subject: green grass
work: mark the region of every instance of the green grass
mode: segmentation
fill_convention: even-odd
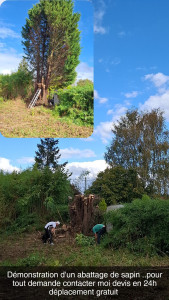
[[[162,256],[158,255],[145,255],[140,253],[138,254],[129,252],[129,250],[122,248],[115,250],[112,248],[105,249],[102,245],[79,246],[74,238],[69,238],[64,240],[58,238],[53,247],[48,244],[44,245],[40,239],[37,232],[32,233],[24,233],[13,236],[2,235],[0,240],[1,248],[1,255],[0,266],[96,266],[94,267],[103,266],[152,266],[169,266],[169,258],[166,254]]]

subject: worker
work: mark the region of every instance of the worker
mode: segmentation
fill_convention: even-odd
[[[106,226],[102,224],[96,224],[92,229],[92,230],[95,235],[95,239],[98,245],[99,243],[100,245],[100,240],[101,236],[105,234],[106,232]]]
[[[53,240],[53,234],[55,234],[56,225],[57,226],[61,225],[60,224],[60,222],[58,221],[52,221],[50,222],[49,222],[46,224],[44,230],[45,228],[45,232],[42,238],[43,243],[46,244],[46,243],[49,238],[49,243],[52,245],[54,245]]]

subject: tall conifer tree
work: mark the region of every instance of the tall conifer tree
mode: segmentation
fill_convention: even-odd
[[[33,70],[37,83],[42,82],[42,78],[44,79],[45,89],[45,95],[43,95],[43,99],[47,102],[48,89],[51,85],[57,87],[67,86],[74,82],[76,76],[75,67],[79,64],[80,46],[80,32],[78,28],[78,22],[81,14],[73,12],[74,5],[72,0],[41,0],[38,4],[34,5],[32,9],[30,9],[28,13],[29,17],[26,21],[25,25],[22,29],[22,33],[24,49],[26,56],[25,56]]]
[[[58,139],[48,138],[44,138],[46,139],[41,139],[41,144],[39,144],[37,145],[38,149],[39,150],[35,152],[35,161],[37,165],[38,169],[43,169],[46,167],[48,167],[54,169],[65,166],[67,164],[60,165],[59,166],[58,161],[61,156],[61,154],[59,154],[59,150],[60,152],[58,145],[59,140]]]

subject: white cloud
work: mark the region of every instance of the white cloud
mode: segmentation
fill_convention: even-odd
[[[169,76],[165,75],[164,74],[159,72],[160,73],[152,74],[148,74],[144,76],[145,81],[146,80],[150,80],[157,89],[157,93],[156,94],[149,97],[144,103],[139,105],[139,108],[142,110],[147,110],[149,111],[153,109],[157,109],[160,108],[160,110],[164,112],[164,116],[168,122],[169,120]]]
[[[13,38],[20,38],[20,35],[13,30],[9,28],[5,27],[1,27],[0,30],[0,38],[4,39],[6,38],[10,38],[8,37]]]
[[[108,121],[106,122],[102,122],[98,125],[94,131],[94,134],[100,137],[102,141],[104,144],[109,143],[107,142],[111,139],[112,135],[113,122],[112,121]]]
[[[154,74],[148,74],[144,76],[145,81],[146,80],[150,80],[155,86],[155,87],[159,88],[167,83],[169,83],[169,76],[167,76],[162,73],[158,73]]]
[[[98,125],[94,131],[94,133],[95,135],[100,137],[103,143],[106,144],[109,142],[112,137],[112,130],[114,126],[115,123],[125,114],[127,110],[127,106],[122,106],[124,105],[117,104],[114,109],[111,109],[107,111],[108,116],[109,115],[112,115],[112,120],[110,121],[102,122]]]
[[[160,110],[164,111],[165,118],[169,121],[169,89],[162,94],[157,94],[149,97],[147,101],[142,105],[140,105],[140,109],[143,110],[149,110],[156,109],[160,108]]]
[[[134,92],[126,93],[125,96],[127,98],[133,98],[137,97],[139,93],[137,92],[139,91],[132,91]]]
[[[17,160],[17,162],[21,164],[33,164],[35,161],[36,160],[32,157],[23,157]]]
[[[21,60],[22,55],[20,54],[15,53],[11,51],[11,53],[9,50],[9,53],[4,53],[0,52],[0,73],[3,74],[11,74],[11,72],[17,70],[19,64]]]
[[[120,104],[116,104],[118,105],[115,105],[115,110],[113,116],[113,122],[117,122],[117,120],[118,120],[124,115],[125,115],[126,112],[128,108],[127,107],[127,106],[124,106]],[[130,105],[129,102],[128,105]],[[125,104],[127,105],[127,103]]]
[[[122,37],[126,36],[126,32],[124,31],[120,31],[119,33],[118,31],[118,36],[121,37]]]
[[[94,26],[94,32],[97,34],[105,34],[106,33],[106,29],[102,26],[98,26],[96,23]]]
[[[107,111],[107,115],[110,115],[114,114],[114,111],[115,110],[111,109]]]
[[[100,172],[105,170],[108,166],[104,160],[94,160],[96,161],[88,162],[76,162],[68,163],[66,167],[69,171],[73,173],[71,178],[74,179],[78,177],[83,171],[88,171],[91,173],[87,176],[92,179],[96,178],[97,174]]]
[[[97,91],[95,89],[94,91],[94,97],[97,101],[98,99],[100,104],[101,103],[102,104],[107,102],[108,100],[108,99],[104,97],[100,97]]]
[[[79,139],[86,142],[90,142],[94,140],[94,139],[91,135],[90,137],[85,138],[81,138]]]
[[[107,32],[106,28],[102,25],[104,14],[105,16],[105,5],[104,1],[101,0],[97,2],[99,8],[95,10],[94,17],[94,33],[97,34],[106,34]]]
[[[116,57],[111,61],[111,64],[115,66],[121,63],[121,62],[120,58]]]
[[[0,5],[1,7],[2,3],[6,1],[7,0],[0,0]]]
[[[96,156],[94,152],[95,151],[93,151],[89,149],[79,150],[81,149],[75,148],[77,149],[73,148],[66,148],[64,149],[60,149],[61,157],[62,158],[66,159],[74,157],[77,158],[87,158],[94,157]]]
[[[76,82],[80,80],[81,79],[88,79],[92,81],[93,81],[93,67],[88,66],[88,64],[84,62],[82,62],[77,66],[76,70],[77,74],[77,77]]]
[[[15,171],[19,172],[20,170],[19,168],[15,167],[10,164],[10,160],[5,158],[0,157],[0,170],[4,170],[3,171],[11,173],[11,172]]]
[[[7,45],[5,43],[0,42],[0,48],[3,48]]]

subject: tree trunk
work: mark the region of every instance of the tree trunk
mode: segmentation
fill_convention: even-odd
[[[47,106],[48,106],[48,89],[43,89],[43,96],[42,100],[44,105]]]

